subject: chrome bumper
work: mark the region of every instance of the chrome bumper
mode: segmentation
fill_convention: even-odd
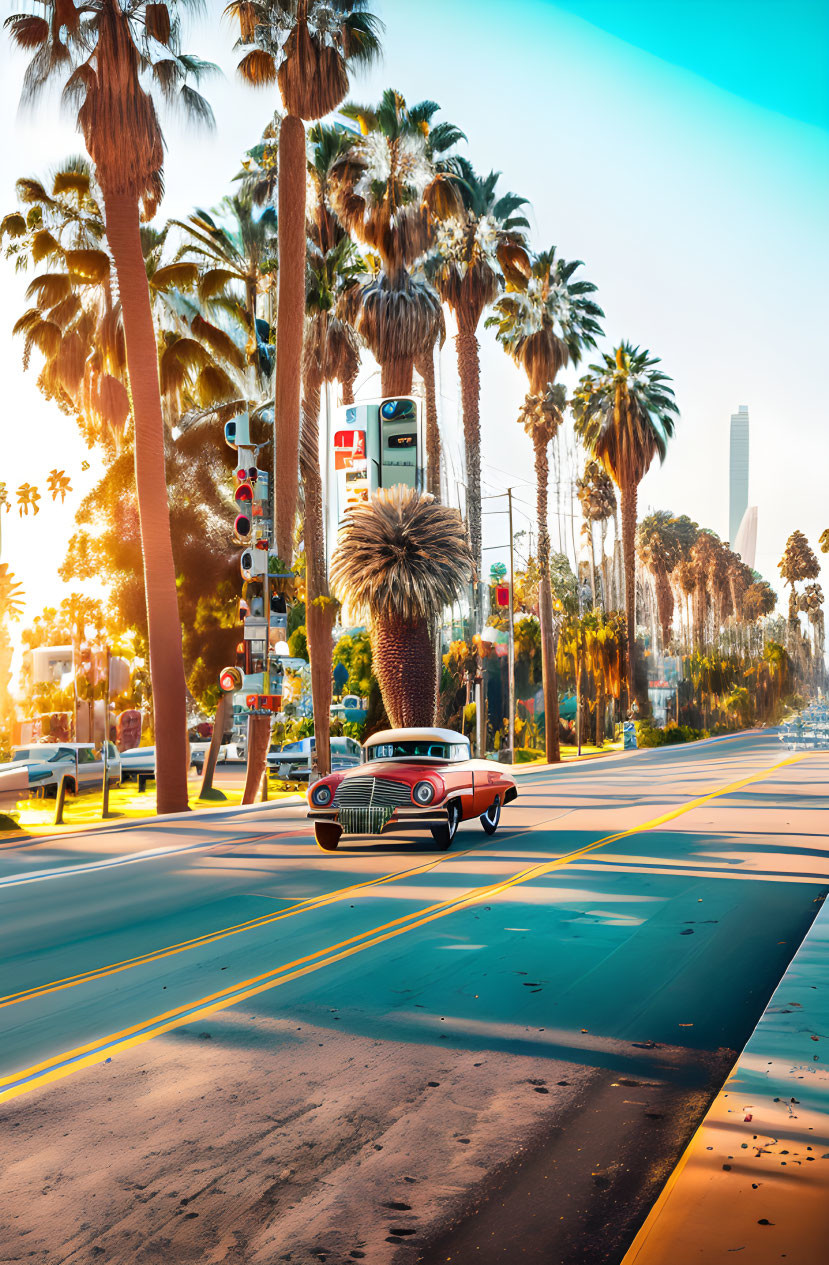
[[[379,830],[346,831],[346,833],[367,833],[381,834],[398,829],[405,829],[417,824],[430,825],[448,822],[448,811],[446,807],[431,807],[427,809],[405,806],[395,808],[388,819],[383,823]],[[328,808],[311,808],[308,813],[308,820],[328,822],[340,825],[340,807],[330,807]],[[355,813],[369,810],[367,805],[365,810],[355,809]]]

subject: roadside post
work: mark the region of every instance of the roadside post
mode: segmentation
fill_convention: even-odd
[[[64,825],[63,818],[65,804],[66,790],[67,774],[63,773],[61,776],[58,789],[54,822],[55,825]]]
[[[110,647],[107,645],[105,653],[105,677],[103,755],[103,784],[102,807],[102,819],[106,819],[110,816],[109,807],[109,778],[108,774],[109,766],[109,708],[110,686],[111,654]]]

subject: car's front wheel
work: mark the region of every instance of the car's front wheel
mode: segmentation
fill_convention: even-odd
[[[447,806],[447,822],[430,827],[432,835],[438,849],[445,850],[450,847],[457,831],[460,820],[460,803],[456,800],[450,802]]]
[[[479,817],[484,830],[489,835],[493,835],[497,828],[500,820],[501,808],[500,796],[496,796],[490,808]]]
[[[314,827],[315,838],[318,845],[321,849],[329,852],[337,850],[339,840],[342,834],[342,829],[338,824],[329,822],[315,822]]]

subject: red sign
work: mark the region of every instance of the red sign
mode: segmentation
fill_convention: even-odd
[[[498,585],[496,588],[496,600],[499,606],[509,606],[509,587],[505,585]]]
[[[336,431],[334,438],[335,460],[335,470],[342,470],[353,469],[358,464],[364,464],[366,459],[366,432],[361,430]]]
[[[263,695],[251,694],[246,696],[245,703],[246,707],[251,710],[276,712],[280,711],[282,703],[282,695]]]

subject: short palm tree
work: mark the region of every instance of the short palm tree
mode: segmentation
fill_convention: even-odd
[[[349,105],[344,111],[359,121],[363,134],[332,168],[332,203],[341,222],[356,239],[376,255],[379,264],[355,298],[353,321],[381,368],[381,391],[384,396],[406,395],[411,391],[414,363],[425,349],[432,349],[440,335],[442,317],[439,295],[416,267],[431,243],[434,221],[457,209],[458,197],[455,180],[435,166],[433,132],[452,126],[429,123],[438,106],[430,102],[408,107],[401,94],[389,88],[376,109]],[[441,145],[457,132],[439,131]]]
[[[435,724],[437,693],[436,629],[442,610],[460,597],[470,577],[472,562],[465,526],[458,512],[435,501],[432,497],[399,485],[377,493],[370,502],[354,505],[347,511],[332,564],[332,586],[351,612],[370,620],[374,667],[390,721],[394,727],[427,726]]]
[[[278,84],[285,112],[280,125],[278,156],[279,271],[276,344],[275,419],[275,463],[280,472],[280,494],[275,507],[275,538],[278,555],[288,561],[292,555],[299,477],[297,455],[299,446],[301,365],[305,284],[306,216],[306,142],[304,122],[320,119],[335,109],[348,94],[349,69],[370,63],[379,52],[380,21],[369,12],[367,0],[232,0],[224,11],[239,23],[239,47],[248,50],[239,62],[238,71],[251,86],[263,88]]]
[[[158,762],[157,802],[160,813],[187,810],[186,694],[165,472],[162,414],[155,337],[140,229],[140,209],[151,216],[162,193],[163,140],[155,100],[176,103],[202,122],[213,121],[208,105],[190,83],[211,67],[180,50],[180,11],[184,5],[173,0],[156,3],[137,0],[127,8],[112,0],[89,6],[70,0],[36,0],[41,14],[18,13],[7,19],[13,41],[31,55],[23,93],[32,100],[56,82],[63,85],[64,99],[72,104],[103,195],[108,247],[115,265],[123,319],[134,420],[136,483],[146,584]]]
[[[565,387],[558,384],[549,387],[543,396],[527,394],[519,418],[533,445],[536,477],[539,582],[539,619],[541,631],[542,666],[547,760],[552,763],[560,761],[559,718],[553,607],[550,577],[550,541],[548,523],[549,468],[549,445],[562,423],[566,399]]]
[[[625,599],[628,665],[627,677],[629,705],[633,703],[636,619],[635,598],[635,542],[638,486],[657,454],[664,461],[668,443],[674,432],[678,410],[668,376],[654,367],[660,360],[624,341],[613,354],[604,354],[601,363],[590,366],[590,371],[580,382],[573,401],[576,429],[590,453],[603,463],[620,490],[622,525],[622,546],[625,574]]]
[[[467,485],[467,516],[478,577],[482,576],[481,514],[480,350],[476,332],[484,312],[497,298],[505,277],[518,284],[525,283],[531,268],[524,233],[530,226],[522,210],[527,200],[512,193],[497,193],[498,172],[480,177],[466,158],[454,157],[450,168],[456,173],[462,206],[457,215],[437,223],[433,249],[427,261],[427,275],[456,318],[458,330],[456,340],[463,416]]]

